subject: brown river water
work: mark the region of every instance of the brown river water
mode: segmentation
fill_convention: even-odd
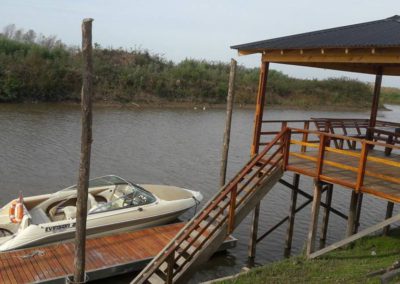
[[[207,201],[218,189],[218,183],[223,133],[225,122],[225,109],[170,109],[94,107],[91,177],[109,174],[115,174],[139,183],[154,183],[175,185],[201,191]],[[16,197],[19,191],[28,196],[57,191],[65,187],[76,183],[79,163],[80,139],[80,107],[60,104],[0,104],[0,206]],[[236,273],[247,263],[247,247],[250,225],[250,216],[233,232],[238,241],[237,247],[226,252],[218,254],[200,268],[192,278],[191,284]],[[252,132],[253,110],[235,108],[233,116],[231,142],[228,170],[228,177],[232,177],[248,161]],[[290,190],[277,184],[262,202],[259,229],[259,234],[263,233],[288,214]],[[256,261],[258,265],[282,259],[286,228],[285,224],[258,244]],[[286,110],[266,110],[264,119],[307,119],[311,117],[353,117],[368,118],[368,112],[341,112]],[[365,195],[360,228],[384,219],[386,203]],[[310,211],[309,207],[296,214],[296,221],[292,254],[301,253],[305,243]],[[346,222],[332,213],[328,233],[328,244],[344,235]],[[350,191],[335,187],[333,198],[334,207],[346,213],[349,203]],[[393,111],[381,111],[379,119],[400,122],[400,106],[387,106]],[[125,275],[101,281],[101,283],[126,283],[135,275]],[[304,178],[301,182],[301,188],[309,192],[312,188],[311,180]],[[182,216],[183,221],[194,214],[193,210]],[[299,197],[298,205],[304,200]]]

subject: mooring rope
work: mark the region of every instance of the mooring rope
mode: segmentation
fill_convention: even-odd
[[[193,215],[192,218],[196,215],[198,206],[200,203],[199,199],[198,201],[197,198],[194,196],[191,197],[194,199],[195,203],[195,210]]]
[[[42,256],[46,253],[44,251],[40,250],[36,250],[32,252],[32,253],[20,256],[20,258],[25,259],[31,258],[35,256]]]

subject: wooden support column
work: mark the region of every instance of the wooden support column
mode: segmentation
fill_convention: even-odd
[[[378,110],[379,104],[379,100],[381,88],[382,78],[382,74],[383,72],[381,67],[380,67],[377,72],[375,82],[374,91],[371,109],[369,124],[369,128],[367,132],[367,137],[368,141],[373,139],[373,134],[370,129],[371,127],[375,127],[376,123]]]
[[[265,100],[265,96],[269,66],[269,62],[262,62],[260,69],[259,83],[258,90],[256,105],[254,124],[253,141],[251,148],[251,157],[258,153],[259,147],[261,130],[262,126],[263,113]],[[250,239],[249,243],[248,256],[250,260],[250,263],[252,263],[255,257],[256,249],[256,245],[258,230],[258,225],[260,206],[259,202],[254,209]]]
[[[265,101],[265,94],[266,90],[267,80],[269,69],[269,62],[262,62],[260,70],[259,82],[255,114],[254,122],[253,141],[251,147],[251,156],[255,155],[258,151],[260,141],[260,137],[262,125],[263,113]]]
[[[223,146],[221,166],[220,173],[220,187],[222,188],[225,184],[228,159],[228,156],[230,140],[231,125],[234,97],[234,88],[235,84],[236,70],[237,62],[233,59],[231,59],[231,63],[229,79],[229,83],[227,100],[226,122],[223,140]]]
[[[315,247],[315,241],[317,232],[318,224],[318,218],[320,205],[321,197],[321,193],[322,189],[321,182],[317,180],[314,181],[314,186],[313,199],[311,211],[311,217],[309,231],[308,235],[306,253],[306,254],[308,258],[313,251],[314,251]]]
[[[346,233],[346,237],[348,237],[354,234],[355,225],[356,219],[356,215],[358,199],[358,194],[354,191],[352,191],[350,203],[350,206],[348,216],[348,220]]]
[[[254,262],[256,251],[256,247],[258,231],[258,225],[260,209],[260,203],[258,203],[255,208],[253,212],[252,225],[250,231],[250,241],[248,251],[248,256],[250,265],[251,267]]]
[[[75,238],[74,271],[74,283],[85,283],[85,254],[87,210],[88,191],[90,168],[90,164],[92,137],[92,105],[93,87],[92,40],[92,23],[93,19],[84,19],[82,23],[82,44],[83,66],[83,83],[81,97],[82,118],[81,119],[82,126],[81,135],[81,147],[79,173],[79,177],[77,185],[77,207],[76,230]]]
[[[293,233],[294,229],[294,225],[296,210],[297,202],[297,198],[299,186],[300,176],[299,174],[295,174],[293,177],[293,187],[291,191],[291,203],[289,211],[288,220],[288,226],[285,244],[284,255],[285,257],[289,257],[291,252]]]
[[[356,212],[356,216],[355,221],[353,234],[356,234],[358,231],[360,225],[360,221],[362,206],[363,197],[363,193],[359,192],[358,194],[357,203]]]
[[[387,219],[391,218],[393,213],[394,203],[392,202],[388,202],[387,205],[387,207],[385,219]],[[383,228],[383,235],[388,235],[390,229],[390,225],[388,225]]]
[[[326,207],[324,208],[323,221],[320,238],[320,246],[321,248],[325,247],[327,234],[328,227],[330,214],[332,200],[333,190],[333,184],[329,184],[328,183],[326,192],[325,201]]]

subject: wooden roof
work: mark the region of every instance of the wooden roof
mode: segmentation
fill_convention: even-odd
[[[363,73],[376,74],[380,68],[383,74],[390,75],[400,75],[400,16],[396,15],[387,19],[334,28],[265,40],[232,46],[231,48],[236,49],[242,55],[258,53],[262,53],[262,60],[268,62],[289,64],[355,72]]]

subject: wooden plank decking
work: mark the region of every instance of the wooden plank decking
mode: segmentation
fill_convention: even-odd
[[[168,225],[150,228],[132,232],[121,233],[113,235],[91,238],[87,240],[86,256],[86,269],[90,280],[94,280],[141,269],[156,255],[164,248],[167,244],[179,231],[184,225],[184,223],[177,223]],[[72,242],[56,244],[43,247],[0,253],[0,283],[25,283],[40,282],[65,283],[65,277],[73,273],[74,246]],[[235,239],[232,238],[227,241],[222,249],[235,246]]]
[[[400,179],[400,169],[386,164],[379,163],[372,161],[368,161],[366,165],[366,173],[361,191],[365,193],[372,194],[376,196],[393,202],[400,203],[400,183],[393,182]],[[359,158],[355,157],[352,157],[331,152],[325,152],[324,163],[322,173],[323,176],[337,180],[341,180],[346,183],[353,184],[357,181],[357,172],[349,169],[339,168],[327,163],[327,161],[354,168],[357,168],[359,163]],[[301,153],[291,152],[288,165],[288,170],[313,177],[316,172],[316,168],[317,164],[315,160],[318,155],[318,151],[307,151],[309,152]],[[386,157],[382,151],[371,150],[368,155],[371,157],[381,158],[387,160],[387,161],[400,162],[400,155],[394,154]],[[378,175],[385,175],[386,181],[378,177],[369,176],[367,173]],[[359,153],[359,151],[351,151],[355,152]],[[392,178],[393,181],[388,180]]]

